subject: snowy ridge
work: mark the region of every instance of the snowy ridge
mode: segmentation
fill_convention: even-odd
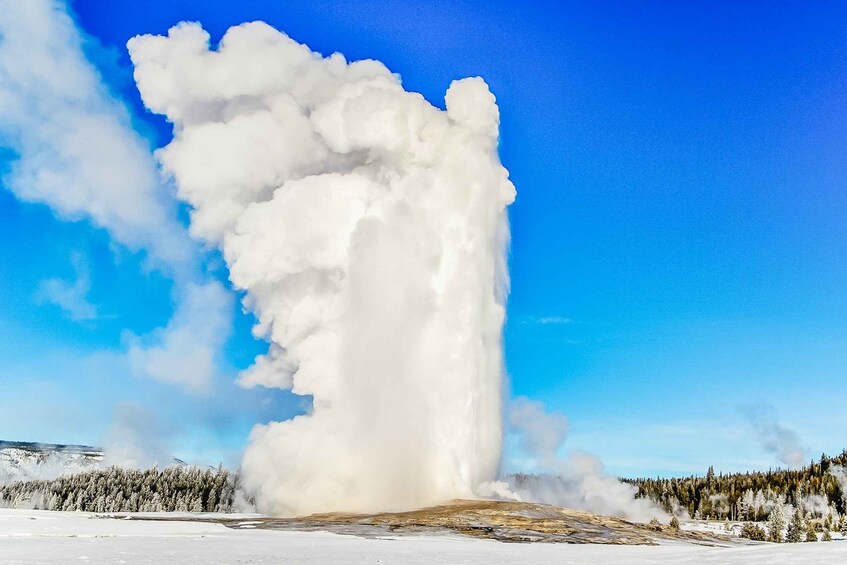
[[[0,440],[0,483],[6,483],[19,480],[42,479],[52,479],[64,474],[69,474],[88,471],[97,468],[103,459],[103,450],[97,447],[77,445],[49,444],[26,442],[17,442]]]

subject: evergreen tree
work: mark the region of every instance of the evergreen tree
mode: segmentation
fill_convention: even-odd
[[[0,506],[19,507],[31,507],[50,510],[106,512],[167,511],[179,510],[197,512],[226,512],[231,511],[237,488],[237,476],[221,468],[216,471],[204,471],[191,467],[178,467],[141,471],[113,468],[60,477],[52,481],[37,480],[16,482],[0,486]]]
[[[748,521],[751,517],[750,515],[753,510],[754,500],[754,495],[751,489],[747,489],[737,503],[739,516]]]
[[[785,518],[781,504],[776,504],[771,511],[768,520],[768,540],[777,543],[781,543],[783,540],[783,530],[785,527]]]
[[[767,537],[765,531],[759,526],[750,522],[746,522],[742,528],[740,536],[754,541],[766,541]]]
[[[827,514],[839,517],[847,513],[847,499],[832,471],[837,467],[847,467],[847,450],[834,457],[821,456],[820,461],[814,461],[802,469],[739,473],[729,475],[715,474],[713,467],[705,476],[680,478],[624,479],[638,488],[637,496],[649,498],[664,509],[685,508],[690,516],[699,519],[711,517],[762,521],[767,519],[770,507],[778,500],[783,503],[790,500],[795,507],[820,508],[819,501],[809,504],[811,497],[825,497],[829,509],[818,517],[825,518]]]
[[[803,538],[806,532],[806,525],[803,520],[801,512],[798,508],[794,513],[789,523],[786,537],[786,541],[790,543],[795,543],[803,541]]]
[[[807,525],[807,528],[805,540],[807,542],[817,542],[818,540],[817,533],[813,523],[810,520]]]

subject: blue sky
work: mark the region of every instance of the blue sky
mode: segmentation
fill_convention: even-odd
[[[670,474],[777,466],[777,459],[761,447],[743,414],[751,404],[772,404],[785,427],[795,430],[810,457],[847,448],[847,390],[847,196],[847,7],[843,3],[571,2],[526,4],[521,2],[200,2],[171,0],[136,3],[79,0],[69,3],[82,30],[96,40],[86,51],[112,89],[134,111],[136,128],[156,147],[168,142],[170,129],[161,118],[143,111],[124,44],[137,33],[161,33],[180,20],[199,20],[216,41],[229,26],[260,18],[325,55],[338,50],[351,59],[376,58],[403,77],[404,86],[442,107],[444,91],[453,79],[481,75],[489,84],[501,108],[501,158],[519,192],[510,214],[513,234],[506,351],[512,394],[533,397],[568,415],[572,427],[567,446],[595,452],[614,473]],[[96,444],[109,427],[116,404],[127,399],[142,405],[172,434],[174,451],[206,460],[235,459],[252,425],[296,413],[304,404],[291,394],[262,390],[243,391],[222,374],[211,394],[199,398],[168,386],[117,372],[105,351],[119,350],[126,330],[141,335],[167,322],[172,310],[169,281],[85,221],[61,221],[44,205],[22,203],[3,189],[0,200],[0,438]],[[91,280],[86,299],[98,309],[96,319],[74,320],[38,295],[44,280],[77,278],[72,257]],[[232,375],[264,348],[250,336],[251,319],[233,305],[234,328],[222,361]],[[14,155],[0,152],[0,164],[6,167]]]

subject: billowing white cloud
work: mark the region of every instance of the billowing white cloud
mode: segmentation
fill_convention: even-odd
[[[22,201],[47,204],[60,218],[71,220],[85,219],[108,232],[114,241],[136,251],[143,251],[149,264],[174,279],[175,320],[157,334],[159,342],[150,344],[146,354],[133,345],[132,354],[141,373],[196,389],[208,386],[213,375],[213,364],[207,358],[219,349],[226,337],[231,298],[221,285],[202,273],[202,252],[178,219],[177,204],[168,185],[163,182],[147,141],[133,129],[129,110],[109,92],[96,68],[86,59],[83,49],[84,38],[59,0],[0,0],[0,145],[10,149],[17,155],[1,182]],[[73,316],[85,318],[94,314],[94,307],[84,301],[87,281],[79,279],[74,286],[61,281],[48,281],[41,290],[44,297],[58,303]],[[192,345],[186,355],[196,362],[192,372],[173,362],[177,348],[188,345]],[[208,301],[201,308],[179,303],[199,293]],[[187,327],[205,328],[188,341],[185,336]],[[196,314],[201,318],[191,321],[186,316]]]
[[[501,446],[502,328],[507,283],[505,253],[509,233],[505,210],[516,194],[497,155],[499,112],[490,89],[480,77],[455,81],[445,94],[446,112],[435,107],[418,94],[403,90],[399,77],[375,60],[348,62],[339,54],[324,58],[262,22],[231,27],[215,50],[199,24],[180,23],[165,36],[139,36],[128,43],[138,86],[147,107],[174,122],[174,140],[157,154],[163,168],[174,176],[179,196],[191,206],[191,232],[222,248],[234,286],[246,291],[245,304],[259,319],[254,333],[270,340],[269,351],[241,376],[242,385],[288,388],[314,398],[311,414],[255,428],[243,462],[244,483],[255,491],[262,511],[292,515],[327,510],[373,510],[424,505],[450,498],[473,496],[480,484],[496,478]]]

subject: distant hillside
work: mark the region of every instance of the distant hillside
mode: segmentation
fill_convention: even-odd
[[[82,445],[64,444],[55,444],[31,442],[27,442],[0,440],[0,450],[9,449],[16,449],[34,453],[54,453],[59,452],[72,454],[80,454],[92,456],[102,456],[103,452],[102,448]]]
[[[820,460],[797,470],[774,470],[728,474],[716,474],[711,467],[705,476],[691,476],[684,478],[655,478],[623,479],[639,489],[638,496],[653,500],[669,512],[677,514],[687,513],[691,518],[745,520],[765,520],[773,507],[789,505],[812,517],[837,519],[847,513],[847,450],[834,457],[821,456]]]
[[[96,468],[103,458],[103,450],[97,447],[77,445],[49,444],[0,440],[0,484],[18,480],[54,478],[62,474],[84,472]]]

